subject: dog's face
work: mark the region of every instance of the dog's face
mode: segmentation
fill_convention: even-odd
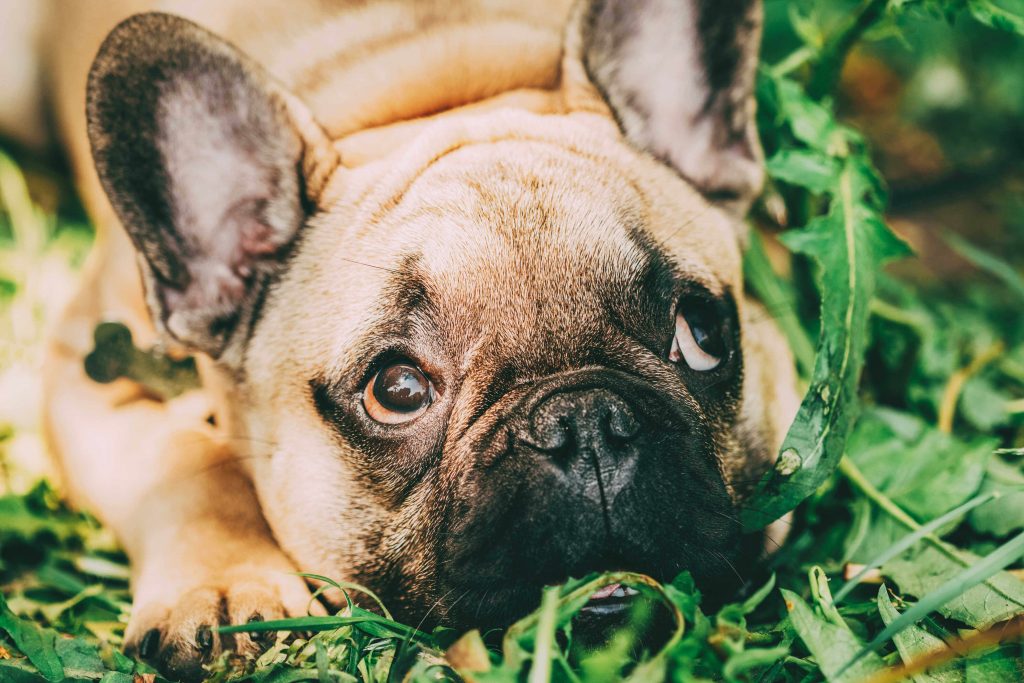
[[[617,115],[496,111],[438,120],[379,161],[356,168],[335,167],[333,152],[300,104],[262,80],[256,67],[193,24],[154,14],[118,28],[101,51],[90,82],[90,128],[101,179],[141,252],[154,315],[172,337],[218,358],[226,395],[224,422],[249,460],[265,514],[278,539],[302,568],[366,583],[404,616],[431,616],[462,625],[505,622],[535,603],[541,586],[595,570],[630,569],[669,579],[685,568],[706,579],[727,574],[742,545],[735,509],[777,445],[780,424],[768,404],[779,392],[763,369],[788,359],[769,357],[749,333],[735,214],[708,200],[725,197],[732,210],[756,188],[757,153],[749,118],[751,36],[735,33],[738,54],[723,92],[715,89],[707,67],[681,59],[665,68],[706,73],[703,104],[690,117],[694,148],[662,137],[666,115],[688,120],[679,106],[626,84],[635,32],[656,31],[635,17],[631,34],[615,34],[617,2],[581,11],[570,35],[564,87],[570,88],[574,63]],[[125,107],[140,115],[126,125]]]

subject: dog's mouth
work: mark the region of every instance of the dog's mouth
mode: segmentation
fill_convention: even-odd
[[[587,604],[581,609],[580,614],[589,617],[596,618],[613,617],[621,615],[633,605],[636,599],[641,594],[637,590],[618,583],[614,583],[603,587],[592,595]]]

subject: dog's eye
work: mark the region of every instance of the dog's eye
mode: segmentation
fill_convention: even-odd
[[[720,328],[714,321],[714,312],[702,305],[682,306],[676,311],[675,332],[669,356],[670,360],[678,363],[681,359],[693,370],[703,372],[713,370],[721,363],[726,353],[725,345]]]
[[[434,390],[430,381],[420,369],[406,362],[400,362],[382,368],[367,384],[363,396],[363,404],[368,415],[378,422],[389,424],[398,424],[407,422],[417,417],[428,408],[434,397]]]

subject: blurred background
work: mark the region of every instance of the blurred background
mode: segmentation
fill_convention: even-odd
[[[998,256],[1017,273],[1024,271],[1024,42],[1010,33],[989,28],[964,17],[948,20],[938,3],[921,3],[921,9],[909,9],[870,32],[845,65],[838,105],[843,118],[865,134],[891,191],[889,218],[893,227],[912,244],[920,257],[893,265],[893,273],[955,303],[970,302],[975,285],[983,285],[988,298],[996,281],[971,250],[972,246]],[[69,297],[91,241],[91,229],[76,195],[44,105],[4,97],[44,78],[45,64],[18,56],[29,53],[18,48],[38,41],[24,12],[2,11],[18,3],[0,3],[0,19],[7,42],[0,49],[0,244],[0,491],[23,490],[50,468],[39,428],[39,372],[47,326]],[[859,3],[768,0],[763,53],[772,64],[804,45],[816,45]],[[981,393],[976,400],[1000,400],[1003,415],[1024,415],[1022,401]]]

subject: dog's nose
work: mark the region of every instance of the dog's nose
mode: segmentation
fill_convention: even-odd
[[[546,454],[560,465],[569,466],[575,460],[588,455],[605,467],[634,450],[629,444],[639,432],[640,425],[630,405],[617,394],[607,389],[588,389],[568,392],[557,392],[545,398],[535,407],[530,416],[527,443]]]

